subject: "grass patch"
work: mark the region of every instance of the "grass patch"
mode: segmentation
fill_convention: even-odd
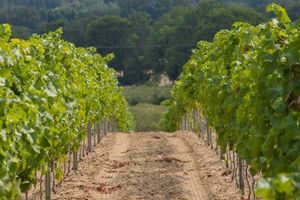
[[[145,103],[141,103],[143,104],[138,104],[134,106],[130,106],[130,110],[133,114],[135,118],[136,122],[136,131],[138,132],[155,131],[159,131],[160,129],[159,125],[159,121],[161,117],[162,113],[167,109],[164,106],[147,104]]]
[[[153,84],[144,84],[146,85],[130,86],[124,86],[123,94],[126,98],[130,106],[130,110],[134,116],[136,123],[136,132],[156,131],[160,131],[159,123],[162,113],[166,111],[165,107],[160,105],[162,101],[166,100],[171,98],[170,90],[171,92],[171,86],[160,86]]]
[[[160,105],[162,101],[166,100],[171,98],[170,90],[171,92],[171,86],[166,86],[162,87],[155,85],[141,85],[139,86],[125,86],[124,89],[123,93],[127,100],[130,105],[136,105],[140,103],[145,103],[149,104]]]

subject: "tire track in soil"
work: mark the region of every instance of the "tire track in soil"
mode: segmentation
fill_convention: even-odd
[[[131,136],[131,143],[128,156],[130,163],[139,163],[134,166],[127,166],[126,170],[131,172],[122,175],[121,180],[126,180],[126,183],[127,189],[119,191],[117,199],[127,200],[136,199],[158,200],[169,199],[186,199],[183,194],[189,192],[182,188],[181,182],[184,163],[182,161],[171,156],[174,150],[171,144],[168,143],[168,135],[160,133],[137,133]]]
[[[126,134],[122,133],[110,134],[108,136],[92,156],[82,163],[78,172],[73,174],[59,189],[54,199],[86,199],[97,200],[102,199],[123,200],[197,200],[230,199],[234,200],[239,198],[229,198],[226,192],[236,191],[233,184],[222,182],[228,180],[223,177],[219,178],[217,176],[214,182],[207,178],[207,173],[217,173],[221,174],[224,169],[221,161],[216,168],[212,168],[213,163],[217,162],[218,158],[211,156],[214,153],[209,154],[211,161],[205,163],[205,154],[195,151],[211,151],[203,143],[200,149],[196,149],[198,143],[193,143],[195,139],[192,133],[180,133],[173,134],[158,132],[152,133],[142,133]],[[213,187],[213,193],[210,191]]]
[[[96,194],[94,192],[92,199],[115,199],[119,198],[116,192],[121,189],[125,186],[120,178],[120,173],[126,173],[126,171],[122,170],[123,167],[129,164],[126,159],[126,153],[128,150],[130,142],[130,135],[123,133],[118,133],[116,136],[116,140],[115,145],[112,149],[107,160],[105,164],[104,170],[99,171],[97,175],[93,177],[95,178],[94,183],[98,185]]]
[[[170,142],[174,148],[174,156],[177,156],[177,159],[182,160],[182,159],[186,160],[186,165],[184,165],[184,172],[186,176],[183,178],[183,182],[182,186],[186,188],[186,189],[190,189],[193,196],[189,196],[188,199],[206,200],[207,199],[215,199],[214,195],[203,185],[201,179],[197,170],[197,159],[195,159],[192,153],[192,151],[185,143],[181,138],[177,137],[170,137],[169,143]]]
[[[226,166],[225,161],[219,159],[219,155],[216,154],[216,151],[207,146],[206,143],[195,134],[190,132],[176,132],[177,137],[181,139],[189,150],[195,162],[195,166],[203,187],[209,189],[210,194],[209,199],[224,200],[238,200],[243,199],[240,190],[236,187],[235,183],[231,179],[231,172]]]

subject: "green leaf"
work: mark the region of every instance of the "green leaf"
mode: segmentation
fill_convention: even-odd
[[[280,124],[280,128],[283,129],[288,128],[286,127],[292,126],[295,122],[293,117],[290,113],[288,116],[283,117]]]
[[[0,117],[4,117],[6,114],[6,100],[1,98],[0,98]]]
[[[0,41],[2,41],[7,42],[9,39],[11,35],[11,29],[10,25],[6,24],[2,24],[4,25],[0,25]]]
[[[278,98],[273,102],[272,107],[274,110],[278,109],[284,102],[283,103],[283,99],[284,98],[280,97]]]
[[[280,22],[284,24],[285,25],[291,24],[290,23],[291,21],[288,15],[287,14],[286,10],[277,4],[273,3],[274,4],[270,4],[267,8],[267,11],[270,12],[274,12],[277,16]]]
[[[52,82],[51,81],[48,85],[48,87],[44,90],[46,94],[50,97],[57,97],[57,91]]]
[[[256,192],[257,196],[262,197],[267,200],[275,199],[275,194],[272,190],[273,186],[274,187],[269,181],[265,180],[262,180],[258,182]]]
[[[19,161],[15,158],[13,157],[12,157],[8,160],[8,164],[10,171],[14,173],[17,172],[18,166]]]
[[[20,186],[22,194],[23,193],[25,193],[29,191],[32,187],[32,183],[28,182],[22,182]]]
[[[277,189],[280,193],[284,193],[290,195],[293,193],[293,188],[292,183],[290,179],[284,175],[282,175],[281,174],[280,179],[277,183],[278,184]]]
[[[4,130],[3,128],[0,132],[1,141],[6,142],[7,140],[7,136],[5,128]]]

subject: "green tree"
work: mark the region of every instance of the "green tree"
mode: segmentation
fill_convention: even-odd
[[[139,12],[132,12],[128,18],[131,24],[131,30],[130,35],[128,39],[128,43],[129,47],[126,51],[126,57],[124,57],[124,69],[123,67],[124,74],[124,78],[120,79],[121,83],[126,84],[144,83],[144,82],[149,80],[150,76],[149,77],[150,67],[146,62],[145,57],[145,52],[148,46],[148,38],[151,32],[151,21],[150,17],[147,13]]]
[[[130,35],[131,31],[131,25],[130,21],[125,18],[118,16],[105,16],[97,19],[88,24],[87,29],[87,36],[88,44],[96,46],[96,47],[100,53],[104,54],[114,53],[116,57],[115,61],[112,62],[112,64],[117,70],[121,71],[123,66],[128,44],[128,39]]]
[[[147,49],[146,54],[146,58],[147,62],[157,74],[167,70],[165,67],[170,63],[166,56],[167,50],[168,48],[174,49],[177,44],[183,44],[187,38],[184,39],[184,41],[178,41],[175,37],[174,32],[179,23],[183,23],[184,17],[191,10],[183,7],[178,7],[173,9],[168,13],[163,16],[161,20],[157,22],[154,26],[149,39],[149,44],[150,48]],[[190,49],[190,46],[187,48]]]
[[[239,21],[249,22],[255,24],[264,21],[265,17],[252,8],[237,4],[225,4],[215,0],[202,1],[196,8],[175,8],[165,15],[163,17],[156,26],[156,31],[153,32],[151,36],[151,42],[162,44],[162,46],[156,51],[152,48],[148,54],[148,59],[154,67],[156,72],[166,71],[172,80],[177,78],[182,70],[182,66],[188,59],[191,54],[191,49],[196,47],[197,41],[202,40],[212,40],[214,34],[220,30],[230,28],[234,22]]]
[[[170,11],[172,8],[180,6],[190,6],[194,5],[199,1],[195,0],[150,0],[152,1],[146,0],[117,0],[118,4],[121,10],[121,12],[123,16],[127,16],[131,14],[132,12],[137,11],[145,12],[149,14],[152,18],[152,19],[159,20],[162,15]]]

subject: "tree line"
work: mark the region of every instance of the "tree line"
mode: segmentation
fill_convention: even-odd
[[[212,40],[214,34],[221,29],[228,29],[236,21],[248,22],[252,24],[258,24],[268,19],[263,9],[271,0],[150,0],[33,0],[0,0],[0,23],[11,23],[13,30],[13,36],[26,39],[33,33],[45,33],[63,26],[64,32],[63,38],[80,46],[95,46],[101,54],[115,53],[115,59],[109,64],[124,75],[119,78],[121,83],[126,85],[131,84],[143,83],[149,80],[152,74],[159,74],[165,72],[173,80],[177,79],[182,70],[182,66],[185,64],[199,40]],[[277,2],[286,8],[294,21],[299,18],[300,0],[278,0]]]

